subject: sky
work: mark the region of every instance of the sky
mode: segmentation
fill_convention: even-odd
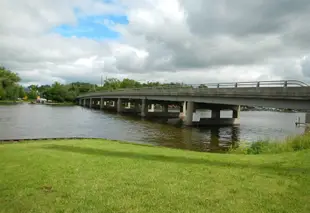
[[[195,84],[218,82],[228,82],[293,79],[310,83],[310,0],[259,0],[255,1],[241,0],[116,0],[0,0],[0,65],[20,74],[23,85],[38,84],[50,84],[54,82],[67,83],[78,81],[100,84],[101,78],[129,78],[141,81],[180,82]]]

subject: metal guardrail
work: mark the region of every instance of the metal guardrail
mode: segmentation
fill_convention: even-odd
[[[309,85],[301,81],[295,80],[280,80],[276,81],[260,81],[238,82],[229,82],[217,83],[195,84],[172,85],[167,85],[152,87],[129,88],[110,90],[103,90],[81,94],[79,96],[87,95],[87,96],[91,95],[95,95],[106,92],[113,92],[118,93],[123,92],[130,93],[128,92],[148,91],[152,90],[161,91],[170,91],[191,89],[200,90],[216,89],[243,88],[255,88],[272,87],[276,88],[299,87],[309,87]]]
[[[215,83],[209,83],[204,85],[208,86],[210,89],[210,87],[223,88],[229,88],[248,87],[265,87],[263,86],[270,87],[283,87],[296,86],[305,87],[309,86],[309,85],[301,81],[295,80],[279,80],[277,81],[258,81],[240,82],[233,82]]]

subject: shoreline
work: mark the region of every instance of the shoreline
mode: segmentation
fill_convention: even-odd
[[[199,153],[206,153],[229,154],[247,155],[268,154],[276,154],[290,152],[294,152],[304,150],[310,150],[310,132],[299,135],[289,136],[282,140],[266,140],[250,142],[246,141],[239,141],[238,146],[229,148],[223,152],[206,152],[196,151],[185,149],[179,149],[185,151],[191,151]],[[136,142],[132,141],[126,141],[96,137],[42,137],[44,138],[39,137],[37,138],[26,138],[4,139],[0,139],[0,144],[11,144],[27,142],[33,142],[37,141],[41,142],[64,141],[66,140],[71,141],[90,140],[89,141],[99,140],[104,141],[117,142],[123,144],[141,145],[145,146],[154,147],[158,147],[178,150],[178,148],[173,148],[159,145],[155,145],[147,143]]]
[[[104,140],[119,141],[117,140],[113,140],[105,138],[87,137],[49,137],[45,138],[24,138],[6,139],[1,139],[0,137],[0,144],[9,143],[16,143],[26,141],[47,141],[64,140],[82,140],[86,139],[93,140]]]

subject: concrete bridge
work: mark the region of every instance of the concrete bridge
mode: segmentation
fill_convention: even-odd
[[[124,113],[128,112],[135,113],[143,117],[180,117],[184,122],[184,124],[189,126],[194,124],[205,125],[235,125],[240,124],[239,116],[240,112],[240,105],[291,109],[310,110],[310,86],[300,81],[292,80],[286,80],[282,81],[237,82],[231,83],[206,84],[202,86],[196,85],[190,85],[174,87],[162,87],[142,88],[126,89],[109,91],[105,91],[83,94],[77,97],[78,103],[82,106],[93,108],[114,110],[120,113]],[[193,122],[193,113],[200,109],[207,109],[211,110],[211,118],[201,118],[199,121]],[[232,110],[232,118],[221,118],[220,113],[221,110]],[[169,112],[169,106],[174,105],[179,106],[179,112]],[[306,115],[306,122],[310,122],[310,115]],[[159,106],[160,112],[155,110]]]

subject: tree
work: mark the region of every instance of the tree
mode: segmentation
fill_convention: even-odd
[[[27,87],[29,88],[27,89],[31,89],[30,90],[38,92],[38,90],[39,86],[37,85],[31,85]]]
[[[16,100],[20,95],[20,89],[18,83],[21,80],[18,74],[14,73],[11,71],[3,67],[0,67],[0,99],[5,100]]]
[[[1,85],[0,88],[0,100],[1,100],[5,99],[6,95],[6,92],[4,88],[3,89]]]
[[[141,83],[133,79],[126,78],[122,80],[115,78],[108,78],[104,80],[104,84],[101,87],[95,84],[88,83],[82,82],[75,82],[68,84],[60,84],[58,81],[51,85],[32,85],[28,86],[28,90],[27,94],[22,86],[18,85],[18,83],[21,79],[17,74],[10,71],[3,67],[0,67],[0,99],[8,99],[15,100],[20,97],[21,99],[27,95],[29,99],[35,99],[39,96],[53,101],[60,102],[73,102],[79,94],[83,93],[94,92],[102,90],[106,90],[110,91],[113,90],[130,88],[151,87],[165,86],[172,87],[191,87],[191,85],[187,85],[183,83],[174,83],[174,82],[163,84],[159,82],[153,82]]]
[[[197,87],[200,88],[207,88],[209,87],[204,84],[201,84]]]
[[[38,85],[30,85],[29,87],[28,85],[29,92],[27,93],[28,99],[37,99],[37,97],[39,94],[38,89]]]
[[[104,89],[111,90],[119,89],[121,86],[121,81],[115,78],[109,78],[104,80],[104,86],[103,84]]]
[[[132,79],[124,78],[126,79],[123,79],[120,83],[120,88],[137,88],[141,87],[141,83],[136,81]]]
[[[19,91],[19,98],[24,98],[26,95],[26,93],[23,87],[21,86],[20,85],[18,89]]]
[[[28,99],[37,99],[38,93],[36,91],[32,90],[31,90],[27,93]]]
[[[49,90],[51,87],[50,85],[42,85],[38,87],[37,90],[40,96],[40,97],[48,99],[47,98],[47,94]]]

